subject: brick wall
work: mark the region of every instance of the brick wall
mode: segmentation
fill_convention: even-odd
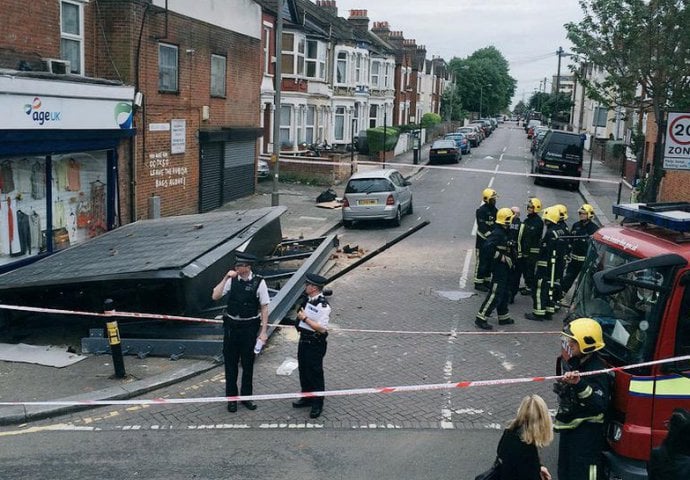
[[[690,201],[690,171],[672,170],[667,170],[660,184],[658,196],[658,201],[663,202]],[[657,130],[654,114],[650,112],[647,119],[646,142],[646,149],[645,156],[646,162],[651,164],[653,161]]]

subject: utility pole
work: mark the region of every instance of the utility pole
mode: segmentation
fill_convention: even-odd
[[[558,105],[560,90],[561,65],[561,59],[564,53],[563,48],[559,46],[557,52],[558,58],[558,62],[556,82],[555,95],[556,95],[555,100],[555,104],[554,111],[552,115],[552,125],[555,119],[557,119],[558,115]]]
[[[275,64],[274,87],[274,101],[273,134],[273,149],[271,158],[273,165],[273,179],[271,199],[271,206],[279,206],[279,194],[278,190],[279,176],[280,131],[280,125],[282,70],[281,60],[282,58],[282,41],[283,19],[282,14],[283,0],[277,0],[275,48],[275,56],[276,60]]]

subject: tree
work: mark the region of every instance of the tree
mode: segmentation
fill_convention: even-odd
[[[644,194],[647,201],[656,201],[659,183],[663,175],[661,143],[665,129],[665,113],[671,108],[686,108],[690,97],[690,78],[687,74],[687,66],[690,62],[690,35],[686,32],[690,21],[690,8],[685,0],[579,0],[584,14],[582,22],[567,24],[568,37],[574,45],[577,60],[603,68],[607,77],[602,81],[592,81],[576,71],[576,76],[585,86],[588,95],[609,107],[618,106],[639,109],[648,105],[652,108],[657,126],[657,137],[650,188]]]
[[[421,123],[421,128],[428,128],[442,122],[442,117],[435,113],[427,113],[422,116]]]
[[[547,119],[553,119],[557,122],[562,123],[568,123],[571,109],[573,105],[570,95],[562,92],[555,94],[540,92],[535,92],[529,100],[529,109],[541,112],[543,117]]]
[[[516,105],[513,111],[513,113],[520,116],[524,116],[525,112],[529,109],[521,99]]]
[[[451,85],[443,92],[441,99],[440,112],[441,110],[441,117],[446,120],[460,120],[464,117],[464,113],[462,109],[462,104],[456,83]]]
[[[454,58],[449,62],[450,69],[454,72],[463,109],[479,113],[480,107],[484,114],[492,115],[508,109],[516,87],[516,80],[509,75],[509,63],[495,47],[491,46],[476,51],[466,59]]]

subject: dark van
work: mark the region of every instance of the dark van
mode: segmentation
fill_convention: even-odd
[[[544,174],[558,176],[581,177],[583,158],[583,145],[579,134],[553,130],[547,133],[542,142],[540,147],[534,154],[532,164],[532,173]],[[574,181],[564,180],[574,189],[578,188],[579,181]],[[538,184],[543,178],[535,176],[534,183]]]

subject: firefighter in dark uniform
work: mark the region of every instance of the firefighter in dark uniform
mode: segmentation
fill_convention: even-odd
[[[327,348],[328,325],[330,316],[331,308],[322,291],[328,279],[318,275],[309,273],[306,276],[305,294],[298,309],[296,317],[297,321],[296,326],[300,334],[300,338],[298,346],[298,366],[301,390],[303,392],[319,392],[325,390],[323,361]],[[293,403],[293,408],[311,407],[310,418],[318,418],[322,412],[324,401],[324,396],[316,396],[312,398],[303,398]]]
[[[579,318],[569,323],[562,332],[562,351],[559,360],[559,376],[563,371],[563,376],[553,387],[559,398],[559,405],[554,424],[554,430],[560,434],[559,444],[558,475],[559,480],[594,480],[598,478],[601,453],[605,446],[604,422],[610,401],[611,377],[605,373],[595,375],[581,376],[581,373],[602,370],[608,368],[597,352],[604,347],[602,329],[598,322],[590,318]]]
[[[494,328],[486,321],[495,307],[498,314],[498,324],[503,325],[515,323],[510,317],[508,309],[510,290],[509,282],[510,272],[513,266],[509,248],[509,229],[514,215],[510,208],[501,208],[497,213],[494,229],[485,241],[480,254],[482,263],[487,266],[492,275],[489,291],[475,318],[475,326],[484,330],[490,330]]]
[[[518,260],[520,264],[520,270],[525,282],[525,286],[519,291],[523,295],[531,295],[535,288],[535,272],[544,226],[543,220],[539,215],[542,209],[542,203],[538,198],[534,197],[529,199],[527,206],[527,215],[520,227],[517,244],[518,250]]]
[[[567,223],[568,215],[568,211],[566,206],[562,204],[558,204],[553,207],[557,209],[559,213],[558,232],[560,251],[563,253],[557,258],[556,267],[556,276],[553,293],[553,301],[554,311],[560,310],[560,302],[564,294],[562,287],[562,280],[564,276],[570,256],[571,245],[569,240],[563,237],[570,237],[570,230]]]
[[[487,292],[491,281],[490,276],[489,268],[481,263],[481,249],[486,239],[493,229],[497,213],[496,202],[497,196],[497,192],[490,188],[485,188],[482,193],[483,204],[476,210],[476,218],[477,230],[475,248],[475,265],[474,286],[476,290]]]
[[[558,211],[554,206],[543,210],[543,219],[546,226],[546,231],[541,241],[539,254],[536,265],[535,276],[535,288],[532,294],[533,302],[533,311],[525,314],[525,318],[538,321],[551,320],[555,311],[553,297],[557,279],[557,271],[558,257],[564,255],[563,243],[559,238],[560,229],[558,225],[560,216]]]
[[[514,206],[509,209],[513,212],[513,217],[509,229],[509,252],[513,267],[510,271],[509,278],[509,304],[514,304],[514,297],[518,294],[521,275],[520,265],[518,262],[518,249],[517,242],[522,222],[520,216],[520,207]]]
[[[227,306],[223,316],[223,326],[224,330],[223,349],[226,385],[226,396],[237,396],[238,365],[241,361],[242,368],[241,387],[240,392],[242,396],[252,395],[252,385],[254,358],[254,347],[258,337],[264,344],[267,339],[269,293],[264,279],[252,272],[252,265],[256,260],[255,256],[238,251],[235,256],[235,268],[227,272],[213,290],[211,299],[219,300],[227,294]],[[254,410],[258,407],[253,401],[241,401],[248,410]],[[237,412],[237,401],[229,401],[227,407],[229,412]]]
[[[566,268],[565,274],[561,284],[563,294],[566,295],[579,275],[584,264],[589,244],[589,239],[599,228],[592,220],[594,216],[594,210],[592,206],[588,204],[583,204],[578,211],[579,216],[579,220],[574,223],[570,232],[570,236],[575,237],[570,239],[571,250],[570,255],[570,260]]]

